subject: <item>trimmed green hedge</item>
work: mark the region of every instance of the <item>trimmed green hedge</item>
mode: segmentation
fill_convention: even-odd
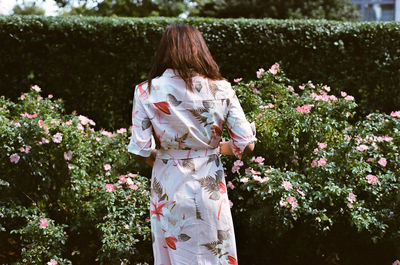
[[[202,32],[224,76],[232,80],[237,77],[243,77],[246,81],[255,78],[254,73],[261,65],[271,65],[276,62],[285,66],[288,77],[296,80],[296,86],[311,79],[315,82],[324,82],[332,86],[336,95],[341,90],[345,90],[359,99],[359,116],[378,109],[387,113],[400,107],[400,23],[392,22],[345,22],[321,20],[228,19],[193,18],[188,19],[168,18],[120,18],[74,17],[10,16],[0,16],[0,94],[15,100],[25,87],[37,84],[46,91],[64,99],[67,111],[77,110],[97,121],[97,126],[112,129],[129,126],[130,122],[131,101],[135,84],[143,81],[150,66],[161,35],[168,24],[179,22],[192,24]]]

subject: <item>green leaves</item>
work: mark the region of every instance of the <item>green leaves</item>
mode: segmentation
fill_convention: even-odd
[[[236,187],[229,195],[234,204],[233,209],[236,219],[240,220],[240,228],[246,236],[257,230],[253,243],[260,242],[265,234],[275,239],[274,243],[268,245],[268,249],[277,245],[288,247],[285,235],[290,238],[299,237],[321,250],[330,253],[338,250],[338,256],[353,256],[342,248],[336,238],[345,238],[351,242],[358,242],[359,238],[363,238],[362,248],[367,247],[378,249],[387,242],[396,242],[399,238],[395,231],[399,230],[398,217],[393,214],[400,205],[398,193],[400,186],[399,179],[392,173],[399,172],[400,162],[398,152],[400,144],[400,133],[394,128],[400,128],[400,119],[386,114],[372,113],[358,122],[349,122],[349,113],[354,113],[357,103],[341,94],[332,93],[324,84],[314,84],[310,81],[297,87],[287,77],[280,66],[276,75],[266,72],[258,80],[236,84],[235,88],[248,117],[256,122],[258,143],[252,158],[245,156],[240,174],[231,174],[230,168],[227,170]],[[255,255],[261,251],[262,247],[249,251],[248,255]],[[266,158],[262,164],[256,162],[257,155]],[[308,112],[298,106],[312,106]],[[234,163],[224,157],[226,166]],[[328,244],[336,245],[335,250],[329,249]],[[302,247],[294,245],[293,248],[304,251]],[[378,179],[377,184],[370,180],[374,177]],[[312,255],[319,256],[321,252],[315,251]],[[365,144],[367,149],[358,148]],[[353,239],[348,238],[349,233],[353,235]],[[256,87],[259,93],[252,91]]]
[[[32,88],[30,92],[25,93],[16,104],[1,96],[0,124],[0,137],[2,144],[0,148],[0,169],[2,173],[0,183],[0,228],[8,238],[15,240],[19,237],[18,245],[10,245],[7,240],[1,240],[0,247],[11,253],[17,249],[27,264],[45,264],[55,258],[59,264],[71,264],[66,253],[79,253],[79,259],[90,259],[94,257],[106,264],[117,259],[143,262],[143,257],[135,255],[140,252],[147,253],[142,248],[150,238],[150,225],[148,221],[149,192],[150,188],[148,178],[129,172],[137,172],[139,167],[126,150],[127,140],[126,130],[117,130],[117,132],[97,131],[92,128],[93,121],[81,115],[65,113],[62,101],[46,97]],[[42,229],[39,225],[40,218],[45,218],[48,225]],[[106,184],[111,184],[115,190],[111,192],[106,192]],[[21,158],[12,162],[9,157],[15,153]],[[124,175],[128,185],[121,183]],[[136,245],[141,240],[141,246]]]

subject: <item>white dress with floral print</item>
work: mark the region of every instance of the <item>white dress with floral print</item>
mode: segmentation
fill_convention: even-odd
[[[231,138],[230,143],[236,157],[241,158],[243,150],[250,143],[256,141],[254,123],[249,123],[246,119],[237,97],[229,82],[222,80],[214,81],[200,75],[193,78],[193,91],[188,90],[183,80],[168,68],[161,76],[153,79],[150,94],[145,81],[135,87],[132,117],[132,134],[128,147],[129,152],[145,157],[149,156],[152,150],[157,149],[157,153],[151,176],[151,191],[150,214],[154,260],[154,265],[215,265],[238,264],[234,230],[227,192],[224,172],[217,147],[220,141],[223,127],[226,123]]]

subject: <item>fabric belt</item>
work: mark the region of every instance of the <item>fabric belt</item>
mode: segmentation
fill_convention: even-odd
[[[220,152],[220,147],[216,147],[218,148],[203,149],[195,150],[171,149],[157,149],[156,156],[156,158],[163,159],[183,159],[192,158],[203,157],[214,154],[219,154]]]

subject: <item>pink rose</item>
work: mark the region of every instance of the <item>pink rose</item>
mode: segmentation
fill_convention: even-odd
[[[114,189],[114,185],[112,184],[106,184],[105,187],[107,192],[112,192],[116,189]]]
[[[37,92],[40,92],[41,90],[41,88],[39,86],[35,85],[31,87],[31,90],[33,90]]]
[[[318,166],[324,166],[326,164],[327,160],[326,158],[322,158],[318,160]]]
[[[350,203],[356,202],[355,201],[357,196],[355,194],[351,193],[349,193],[348,196],[348,198],[347,198]]]
[[[126,179],[125,175],[121,175],[119,178],[118,183],[121,184],[125,183],[127,179]]]
[[[107,172],[108,171],[111,169],[111,165],[109,164],[104,164],[104,168]]]
[[[247,183],[249,179],[246,177],[242,178],[239,180],[244,183]]]
[[[257,78],[261,78],[262,74],[266,71],[262,68],[260,68],[257,72]]]
[[[311,165],[311,167],[315,167],[317,165],[317,161],[316,160],[312,160]]]
[[[235,187],[231,181],[228,181],[227,186],[233,190]]]
[[[67,160],[71,160],[72,158],[72,152],[70,149],[68,152],[64,152],[64,159]]]
[[[48,222],[46,218],[41,218],[40,221],[40,228],[44,228],[43,229],[47,227],[48,226]]]
[[[10,162],[12,163],[16,163],[14,164],[18,163],[18,162],[20,158],[20,157],[17,153],[13,153],[15,154],[10,155]]]
[[[390,115],[392,116],[390,117],[393,117],[400,118],[400,111],[392,111]]]
[[[47,264],[48,265],[57,265],[58,263],[55,259],[51,259]]]
[[[288,181],[284,181],[283,180],[282,185],[284,188],[284,189],[288,191],[292,189],[292,184]]]
[[[53,142],[58,143],[60,143],[62,141],[62,137],[61,133],[56,133],[52,138]]]
[[[274,64],[274,66],[273,64],[269,70],[269,72],[273,74],[274,75],[278,74],[277,73],[277,71],[280,65],[277,63]]]
[[[381,166],[385,167],[387,165],[387,161],[386,158],[380,158],[378,162]]]
[[[366,176],[366,178],[369,184],[376,184],[378,182],[378,178],[374,175],[369,174],[369,175]]]
[[[290,198],[289,196],[287,200],[289,204],[293,204],[296,200],[296,198],[292,196],[290,196]]]

